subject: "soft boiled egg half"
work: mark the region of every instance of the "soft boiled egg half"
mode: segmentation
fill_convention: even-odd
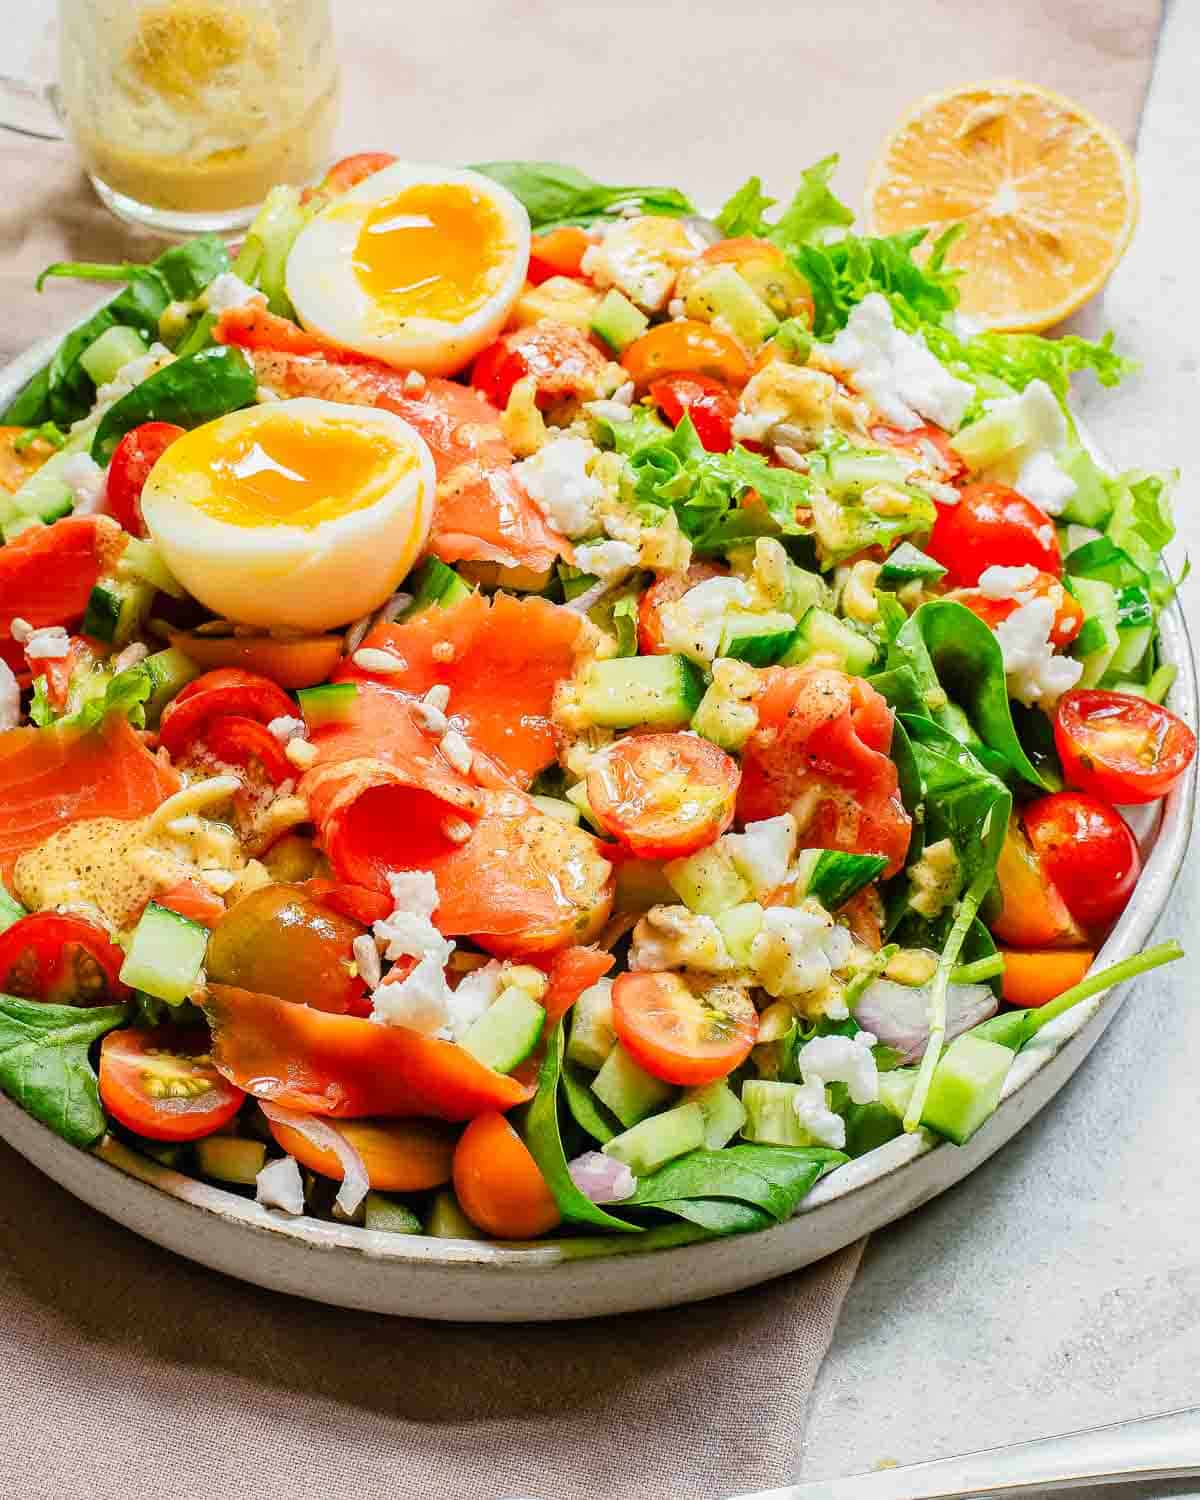
[[[432,455],[418,432],[389,411],[302,398],[236,411],[185,434],[169,447],[151,470],[142,494],[142,511],[149,531],[173,573],[193,596],[219,616],[257,627],[317,631],[348,623],[383,604],[412,566],[423,547],[432,518],[436,483]]]
[[[303,326],[347,347],[404,369],[437,376],[457,373],[500,332],[523,285],[529,257],[530,227],[525,207],[502,186],[473,171],[395,163],[370,176],[322,211],[300,232],[289,254],[286,270],[287,291]]]

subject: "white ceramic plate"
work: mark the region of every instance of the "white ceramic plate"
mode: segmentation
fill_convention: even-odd
[[[73,1147],[0,1095],[0,1136],[52,1179],[97,1210],[168,1249],[243,1280],[324,1302],[382,1313],[462,1321],[562,1320],[663,1307],[734,1291],[810,1264],[912,1210],[960,1180],[1003,1145],[1064,1085],[1092,1048],[1124,999],[1123,987],[1081,1004],[1047,1026],[1015,1060],[998,1111],[963,1149],[923,1132],[899,1138],[839,1169],[817,1185],[792,1221],[761,1232],[640,1254],[622,1236],[555,1242],[525,1248],[382,1233],[264,1210],[246,1198],[172,1171],[107,1137],[90,1153]],[[1194,766],[1139,832],[1146,864],[1132,900],[1096,960],[1100,966],[1143,950],[1183,864],[1192,820],[1198,766]],[[1197,721],[1197,684],[1186,624],[1177,603],[1170,605],[1161,621],[1164,658],[1180,669],[1168,705],[1195,729]],[[48,360],[58,341],[56,336],[34,347],[0,374],[0,407]]]

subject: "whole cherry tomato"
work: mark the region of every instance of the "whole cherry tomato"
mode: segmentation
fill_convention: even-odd
[[[1062,572],[1061,554],[1053,522],[1047,514],[1010,487],[984,481],[964,487],[957,505],[936,505],[937,517],[926,550],[949,570],[946,582],[952,586],[975,586],[984,570],[993,565],[1018,566],[1029,564],[1058,578]]]
[[[1124,908],[1140,874],[1141,861],[1136,840],[1128,825],[1112,806],[1084,793],[1064,791],[1041,798],[1023,808],[1021,816],[1027,835],[1045,873],[1061,895],[1073,918],[1086,926],[1104,926],[1114,921]]]
[[[109,464],[106,485],[106,509],[131,535],[144,538],[147,533],[141,510],[141,496],[147,477],[163,452],[186,432],[183,428],[167,422],[151,421],[140,425],[127,432],[116,447]]]

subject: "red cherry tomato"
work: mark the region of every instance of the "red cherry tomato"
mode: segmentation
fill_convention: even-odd
[[[233,715],[213,720],[204,730],[203,743],[218,761],[245,771],[257,767],[275,786],[296,777],[298,773],[286,756],[283,746],[265,725],[253,719]]]
[[[384,152],[365,152],[349,155],[334,164],[320,183],[314,188],[305,189],[301,200],[307,204],[319,195],[330,198],[339,196],[377,172],[396,161],[394,154]]]
[[[537,386],[537,402],[542,408],[566,397],[597,398],[602,395],[609,361],[579,328],[551,319],[543,319],[531,325],[511,331],[480,354],[472,367],[471,384],[497,408],[503,410],[516,383],[527,376],[534,376]]]
[[[940,461],[941,476],[948,482],[957,479],[966,472],[966,465],[950,445],[948,433],[931,423],[919,428],[909,431],[884,425],[875,426],[870,429],[870,435],[876,440],[897,448],[909,450],[918,461],[923,463],[928,460],[922,449],[927,442],[937,450]]]
[[[661,654],[666,651],[662,637],[661,611],[664,606],[675,602],[697,584],[714,577],[725,575],[726,569],[710,563],[692,563],[685,574],[669,573],[660,578],[642,594],[639,604],[638,635],[639,654]]]
[[[744,1061],[754,1044],[758,1029],[758,1013],[746,993],[734,987],[715,983],[702,992],[694,991],[680,974],[672,972],[626,972],[617,977],[612,993],[613,1025],[621,1043],[638,1064],[658,1078],[681,1085],[700,1085],[726,1076]]]
[[[133,1132],[156,1141],[192,1141],[214,1133],[233,1120],[246,1095],[217,1072],[211,1060],[208,1032],[164,1027],[153,1029],[125,1028],[108,1033],[101,1046],[99,1076],[101,1100],[110,1115]]]
[[[251,719],[265,725],[275,718],[295,715],[296,705],[283,689],[265,677],[236,668],[222,668],[202,675],[186,686],[164,710],[160,725],[160,742],[172,757],[178,756],[193,742],[203,737],[204,730],[214,720],[232,715]]]
[[[700,441],[706,450],[712,452],[728,452],[733,445],[732,424],[738,410],[738,399],[721,382],[703,374],[676,374],[654,380],[649,389],[650,395],[669,422],[676,427],[686,412],[690,417]]]
[[[715,841],[732,823],[740,775],[736,762],[717,746],[699,737],[668,733],[628,736],[607,747],[593,759],[587,778],[587,799],[599,823],[635,855],[647,859],[670,859],[684,856]]]
[[[1039,799],[1025,807],[1021,815],[1024,828],[1046,874],[1061,895],[1073,917],[1086,926],[1106,926],[1120,916],[1137,881],[1141,867],[1140,853],[1132,831],[1117,811],[1109,805],[1083,793],[1063,791]]]
[[[88,1007],[123,1003],[130,991],[118,976],[125,956],[101,927],[81,917],[45,911],[22,918],[0,933],[0,992],[56,1004]]]
[[[975,586],[981,573],[991,565],[1018,566],[1029,564],[1058,578],[1062,573],[1062,560],[1053,522],[1047,514],[1008,486],[986,482],[964,486],[958,505],[936,505],[937,516],[926,550],[949,570],[946,582],[951,586]]]
[[[1103,800],[1120,804],[1144,804],[1164,796],[1182,777],[1196,753],[1196,736],[1186,724],[1167,709],[1136,696],[1097,689],[1075,689],[1061,697],[1055,719],[1055,741],[1067,782]]]
[[[533,236],[527,278],[536,286],[554,276],[581,277],[581,261],[593,241],[586,231],[579,227],[568,226]]]
[[[148,534],[141,513],[141,496],[147,477],[163,452],[186,432],[183,428],[167,422],[154,421],[141,424],[126,433],[117,446],[110,461],[106,483],[106,510],[132,535],[143,538]]]
[[[1055,615],[1050,638],[1055,646],[1062,647],[1070,643],[1079,632],[1085,617],[1083,608],[1058,579],[1049,573],[1040,571],[1026,592],[1036,596],[1050,597],[1055,606]],[[996,626],[1013,614],[1020,606],[1016,599],[996,599],[988,597],[976,589],[958,591],[954,596],[994,630]]]

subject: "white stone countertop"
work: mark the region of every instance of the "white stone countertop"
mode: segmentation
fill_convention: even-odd
[[[1200,1402],[1200,1091],[1200,841],[1196,841],[1156,935],[1178,937],[1191,950],[1187,959],[1140,983],[1075,1078],[1017,1138],[958,1187],[872,1239],[814,1393],[800,1478],[808,1480],[867,1471],[886,1459],[906,1464]],[[1177,570],[1185,550],[1200,563],[1200,275],[1200,95],[1194,68],[1200,53],[1200,3],[1173,0],[1163,33],[1138,151],[1143,216],[1134,242],[1098,308],[1085,311],[1082,332],[1114,327],[1123,352],[1141,361],[1142,371],[1116,392],[1088,391],[1082,403],[1092,432],[1116,466],[1181,467],[1176,513],[1181,535],[1172,555]],[[1200,1496],[1200,1481],[1174,1485],[1071,1492],[1083,1497]],[[1200,623],[1200,581],[1193,575],[1181,591],[1194,631]]]

